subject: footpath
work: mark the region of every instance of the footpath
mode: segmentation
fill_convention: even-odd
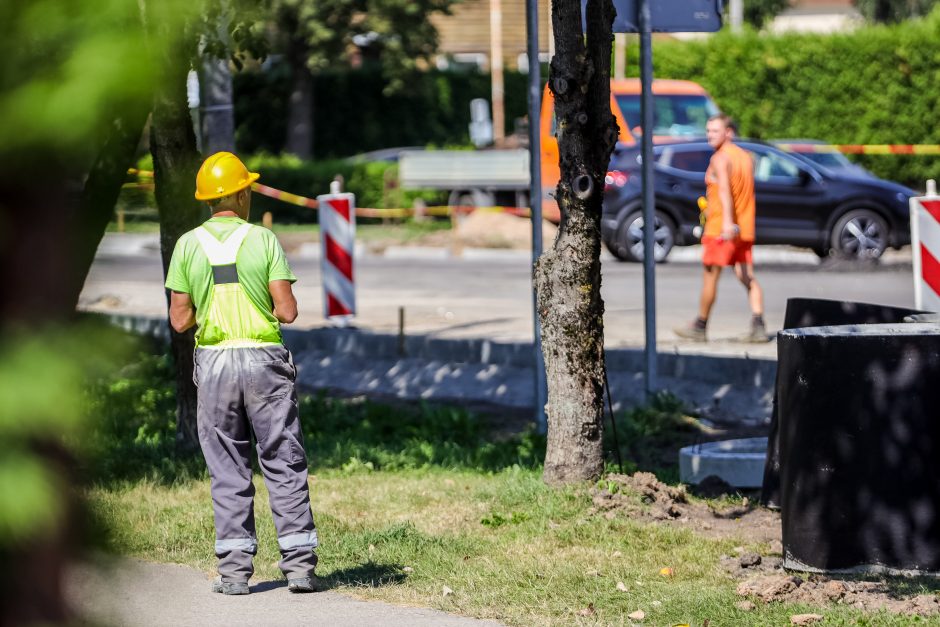
[[[349,627],[377,626],[388,627],[499,627],[500,623],[457,616],[431,609],[395,606],[380,602],[365,602],[337,592],[326,591],[309,594],[290,594],[284,581],[252,582],[251,593],[242,597],[210,593],[210,575],[185,566],[153,563],[131,559],[122,559],[106,565],[77,565],[69,574],[65,583],[65,594],[72,607],[83,619],[83,623],[141,627],[207,627],[211,626],[250,627],[273,625],[280,627],[310,626]]]

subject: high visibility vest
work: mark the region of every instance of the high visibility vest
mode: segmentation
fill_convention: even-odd
[[[238,252],[253,225],[246,223],[241,225],[221,243],[204,227],[199,227],[193,232],[212,268],[213,284],[206,306],[206,314],[196,334],[196,346],[230,347],[249,346],[280,343],[280,334],[278,326],[267,318],[249,298],[239,280],[236,262]]]

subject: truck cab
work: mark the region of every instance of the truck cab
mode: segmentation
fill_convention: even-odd
[[[658,143],[687,138],[704,136],[708,118],[718,113],[719,109],[703,87],[691,81],[658,79],[653,81],[654,127],[654,142]],[[553,222],[560,222],[560,212],[554,195],[560,176],[558,143],[555,135],[556,123],[553,94],[546,84],[543,93],[540,121],[541,147],[541,178],[543,198],[543,216]],[[619,143],[626,148],[635,145],[642,133],[640,105],[642,87],[640,79],[611,79],[611,109],[619,128]]]

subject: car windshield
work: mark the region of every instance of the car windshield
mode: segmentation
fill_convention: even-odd
[[[817,164],[827,167],[834,168],[850,168],[853,164],[843,154],[834,151],[832,152],[800,152],[801,155]]]
[[[720,112],[717,107],[706,95],[654,95],[654,135],[679,137],[684,136],[699,136],[705,134],[705,128],[708,118]],[[640,95],[616,95],[615,99],[630,129],[641,128]]]

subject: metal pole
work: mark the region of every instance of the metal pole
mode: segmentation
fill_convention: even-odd
[[[656,333],[655,268],[654,234],[655,228],[655,212],[654,167],[652,144],[654,128],[652,83],[653,77],[650,0],[641,0],[638,4],[638,23],[640,27],[640,64],[642,89],[641,106],[641,114],[643,131],[641,140],[642,170],[644,266],[645,334],[645,392],[648,401],[656,389],[657,370]]]
[[[493,129],[493,139],[497,141],[505,138],[504,76],[502,41],[502,21],[501,0],[490,0],[490,22],[491,56],[490,64]]]
[[[534,289],[535,265],[542,253],[542,203],[541,174],[540,121],[541,97],[541,69],[539,59],[538,16],[538,0],[526,0],[527,27],[528,83],[528,130],[530,165],[530,181],[529,196],[531,211],[532,230],[533,314],[534,336],[535,388],[535,419],[538,432],[544,434],[547,430],[547,421],[545,411],[547,400],[547,383],[541,344],[541,337],[537,306],[537,297]]]
[[[743,0],[730,0],[729,5],[729,9],[731,28],[733,32],[740,32],[743,24]]]

